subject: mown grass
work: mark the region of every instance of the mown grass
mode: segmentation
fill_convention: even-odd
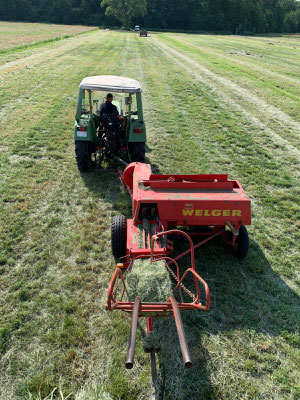
[[[76,25],[61,25],[37,23],[7,22],[5,21],[0,21],[0,54],[2,53],[15,51],[40,42],[45,42],[53,40],[58,40],[59,37],[70,36],[86,32],[95,28],[91,27]]]
[[[219,38],[219,42],[227,44],[222,48],[214,51],[214,44],[210,45],[210,40],[205,40],[184,35],[174,37],[170,35],[161,37],[173,47],[183,54],[187,54],[192,60],[199,61],[202,67],[206,67],[217,76],[231,80],[223,82],[227,91],[232,93],[232,98],[237,99],[240,104],[245,104],[248,110],[267,124],[272,124],[272,128],[290,139],[292,144],[298,146],[300,129],[299,118],[300,95],[299,78],[299,64],[289,66],[299,50],[299,43],[295,43],[292,48],[284,43],[272,43],[272,58],[284,59],[297,78],[289,79],[283,64],[281,70],[276,73],[269,73],[269,66],[263,64],[268,58],[268,53],[262,52],[259,45],[253,49],[254,45],[249,46],[246,41],[243,48],[236,51],[235,46],[230,46],[230,41],[227,37]],[[291,116],[294,122],[288,131],[287,127],[290,121]],[[257,58],[260,62],[260,69],[255,69]],[[236,84],[241,88],[240,92],[236,92]],[[266,41],[265,48],[270,43]],[[280,119],[275,116],[280,113]],[[240,63],[241,58],[244,63]]]
[[[142,349],[143,320],[138,335],[135,369],[127,371],[123,367],[129,329],[129,318],[121,313],[105,311],[106,290],[114,265],[110,249],[110,218],[116,212],[131,216],[131,205],[114,173],[79,175],[74,162],[72,130],[78,85],[83,76],[95,74],[120,74],[139,79],[144,89],[144,106],[148,132],[148,157],[153,169],[165,173],[228,173],[230,177],[239,179],[252,199],[253,224],[250,228],[250,252],[246,261],[238,262],[220,240],[197,251],[197,268],[209,284],[212,294],[212,309],[209,313],[189,312],[182,314],[194,364],[192,370],[183,370],[174,320],[155,321],[155,326],[162,340],[161,361],[166,365],[167,399],[296,399],[300,396],[299,377],[299,282],[299,162],[296,151],[287,152],[287,144],[296,149],[296,136],[291,134],[291,125],[284,127],[281,120],[271,119],[242,99],[237,107],[230,101],[236,89],[200,73],[199,67],[204,67],[218,76],[223,76],[243,88],[238,68],[221,68],[224,58],[216,54],[214,58],[196,49],[200,42],[207,52],[214,48],[228,56],[225,45],[237,51],[249,44],[267,56],[258,62],[266,68],[265,79],[270,80],[269,70],[291,78],[289,60],[298,60],[299,54],[289,46],[290,58],[286,61],[286,54],[277,54],[278,64],[269,54],[270,45],[261,38],[250,39],[192,35],[186,37],[190,44],[182,46],[183,35],[158,34],[142,40],[136,34],[98,31],[69,44],[65,40],[19,53],[15,63],[10,54],[1,58],[0,75],[3,90],[0,135],[1,212],[0,216],[1,310],[1,399],[49,398],[94,399],[149,399],[150,370],[148,357]],[[276,102],[259,88],[261,80],[249,67],[247,90],[288,115],[296,123],[298,119],[283,106],[285,95]],[[296,83],[284,89],[292,95],[298,94]],[[276,141],[274,133],[285,139],[285,144]],[[187,57],[183,60],[173,52],[172,48]],[[186,257],[181,267],[189,263]],[[29,67],[23,70],[23,61]]]
[[[5,54],[18,52],[27,49],[31,49],[36,47],[40,47],[48,44],[49,43],[56,42],[62,40],[68,39],[79,35],[82,35],[81,31],[80,33],[69,35],[65,35],[56,37],[27,44],[22,45],[7,49],[1,50],[0,49],[0,54]],[[92,33],[92,30],[87,31]]]

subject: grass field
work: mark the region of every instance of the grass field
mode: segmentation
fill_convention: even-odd
[[[0,349],[1,355],[0,400],[38,399],[117,400],[149,399],[150,370],[148,356],[143,351],[140,339],[145,326],[142,320],[136,352],[136,366],[130,372],[124,369],[130,321],[127,315],[105,311],[107,286],[114,267],[110,246],[110,223],[112,215],[121,212],[130,217],[130,203],[115,174],[78,174],[74,159],[73,126],[78,84],[85,75],[118,74],[138,79],[142,85],[149,151],[147,155],[153,169],[162,173],[227,173],[231,179],[239,179],[252,200],[253,225],[249,227],[250,247],[248,258],[239,263],[221,241],[208,244],[196,252],[197,269],[210,286],[212,298],[212,311],[182,313],[194,367],[184,371],[173,319],[156,321],[155,326],[162,338],[161,360],[166,364],[167,400],[227,399],[258,399],[279,400],[300,398],[299,208],[300,58],[299,37],[242,37],[159,33],[144,39],[133,33],[100,30],[70,38],[0,55],[1,108],[0,143],[0,238]],[[10,47],[19,45],[19,32],[9,38]],[[36,25],[23,25],[30,37]],[[52,37],[51,28],[46,24],[46,37]]]
[[[53,24],[31,23],[31,24],[19,22],[19,23],[0,21],[0,52],[11,52],[22,47],[36,45],[42,42],[50,41],[65,36],[72,36],[95,29],[94,27],[80,26],[76,25],[72,26],[68,25],[57,25]]]

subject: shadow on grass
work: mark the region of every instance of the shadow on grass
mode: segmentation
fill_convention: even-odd
[[[211,293],[211,308],[210,312],[200,311],[190,311],[182,312],[182,317],[194,367],[187,371],[183,366],[174,318],[163,318],[154,320],[154,328],[158,333],[162,345],[162,349],[158,356],[160,363],[164,365],[166,370],[166,400],[189,399],[218,399],[218,389],[211,383],[211,378],[215,371],[210,358],[207,346],[203,341],[208,336],[213,340],[222,342],[225,338],[229,340],[238,332],[242,332],[245,337],[253,332],[257,334],[275,336],[284,336],[289,342],[289,335],[297,332],[298,314],[296,304],[299,300],[297,295],[280,277],[272,268],[259,245],[250,236],[250,244],[249,253],[246,259],[241,261],[235,258],[230,248],[226,246],[223,238],[219,237],[206,244],[195,251],[196,263],[196,269],[209,285]],[[81,175],[85,183],[94,196],[111,205],[113,211],[131,217],[131,200],[120,184],[117,171],[113,172],[101,172]],[[186,249],[186,243],[181,239],[174,237],[174,257]],[[186,255],[179,263],[182,274],[186,267],[190,267],[190,258]],[[153,173],[159,173],[159,168],[152,164]],[[192,284],[192,280],[185,285]],[[216,343],[215,350],[219,349]]]
[[[118,169],[118,165],[112,164],[106,169],[93,170],[89,173],[82,173],[81,176],[86,186],[93,195],[96,201],[100,198],[102,202],[107,203],[111,206],[112,212],[114,214],[123,214],[127,217],[131,217],[131,200],[127,193],[120,183]]]
[[[132,214],[132,202],[126,190],[122,186],[120,182],[118,169],[119,165],[112,162],[110,163],[104,164],[103,168],[99,169],[94,168],[90,173],[82,173],[81,177],[85,185],[89,190],[94,195],[95,199],[100,199],[106,203],[109,203],[112,207],[112,213],[119,213],[124,215],[128,218],[131,218]],[[147,155],[153,151],[146,145],[146,163],[150,163]]]

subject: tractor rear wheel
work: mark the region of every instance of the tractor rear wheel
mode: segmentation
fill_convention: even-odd
[[[139,162],[144,163],[145,161],[145,142],[134,142],[132,148],[132,161],[135,162]]]
[[[88,172],[91,168],[91,152],[92,154],[91,147],[91,143],[87,141],[75,141],[75,153],[77,166],[79,171],[82,172]]]
[[[245,226],[243,225],[242,224],[239,231],[239,235],[238,235],[236,240],[236,244],[234,248],[234,252],[236,256],[238,259],[242,259],[246,257],[248,253],[249,245],[249,239],[247,230]]]
[[[126,256],[126,252],[127,230],[127,224],[126,217],[122,215],[118,215],[113,217],[111,227],[111,243],[113,256],[117,259]]]

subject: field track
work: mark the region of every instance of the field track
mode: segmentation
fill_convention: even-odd
[[[299,252],[300,204],[299,185],[300,145],[300,42],[298,37],[244,37],[153,33],[146,39],[133,33],[97,30],[80,34],[78,29],[76,36],[42,44],[0,54],[0,199],[0,320],[0,400],[38,399],[115,400],[140,400],[149,398],[149,361],[141,346],[142,326],[139,332],[135,369],[126,372],[123,365],[127,347],[129,320],[125,314],[105,312],[106,290],[114,265],[110,247],[110,223],[112,215],[119,213],[131,216],[131,205],[115,174],[78,174],[74,158],[73,127],[78,85],[83,77],[90,75],[117,74],[141,80],[149,149],[147,156],[154,170],[163,173],[228,173],[229,177],[240,181],[252,200],[253,225],[249,227],[250,251],[246,260],[238,262],[220,240],[196,251],[197,268],[211,288],[212,308],[208,313],[190,312],[182,315],[194,365],[191,370],[183,370],[175,325],[171,319],[156,322],[155,328],[160,332],[163,349],[160,357],[166,366],[167,400],[236,399],[296,400],[300,398]],[[11,38],[10,47],[19,46],[19,38]]]

